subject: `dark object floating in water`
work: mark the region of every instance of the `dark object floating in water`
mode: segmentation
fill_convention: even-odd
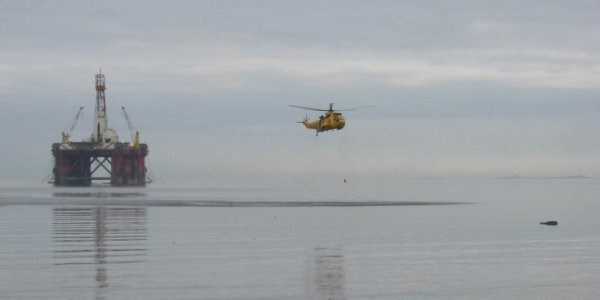
[[[541,222],[540,224],[545,225],[555,226],[559,224],[558,223],[557,221],[549,221],[545,222]]]

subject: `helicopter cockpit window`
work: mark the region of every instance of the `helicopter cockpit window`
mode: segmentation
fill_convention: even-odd
[[[344,120],[343,116],[341,115],[336,115],[336,119],[337,121],[341,121]]]

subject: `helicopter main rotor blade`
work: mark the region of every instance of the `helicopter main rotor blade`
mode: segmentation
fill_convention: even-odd
[[[307,110],[320,111],[330,111],[327,109],[321,109],[306,107],[293,105],[289,105],[287,106],[298,108]]]
[[[374,107],[374,105],[369,105],[367,106],[363,106],[357,107],[346,109],[337,109],[334,111],[352,111],[361,109],[370,108]]]

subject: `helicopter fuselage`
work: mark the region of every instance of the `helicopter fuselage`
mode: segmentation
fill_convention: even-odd
[[[344,128],[345,124],[345,120],[341,113],[337,112],[328,112],[321,116],[320,116],[318,120],[311,121],[305,120],[301,123],[307,128],[316,130],[317,134],[320,132],[336,129],[336,130],[340,130]]]

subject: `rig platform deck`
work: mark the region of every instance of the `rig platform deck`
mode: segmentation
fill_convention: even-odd
[[[82,142],[80,143],[71,143],[66,147],[59,143],[52,144],[52,151],[55,161],[55,165],[53,169],[54,181],[54,186],[90,186],[93,181],[110,181],[111,186],[145,186],[146,182],[146,176],[145,157],[148,153],[148,148],[146,144],[140,144],[137,148],[126,143],[116,143],[112,149],[99,148],[97,144]],[[104,176],[94,175],[104,170]]]

